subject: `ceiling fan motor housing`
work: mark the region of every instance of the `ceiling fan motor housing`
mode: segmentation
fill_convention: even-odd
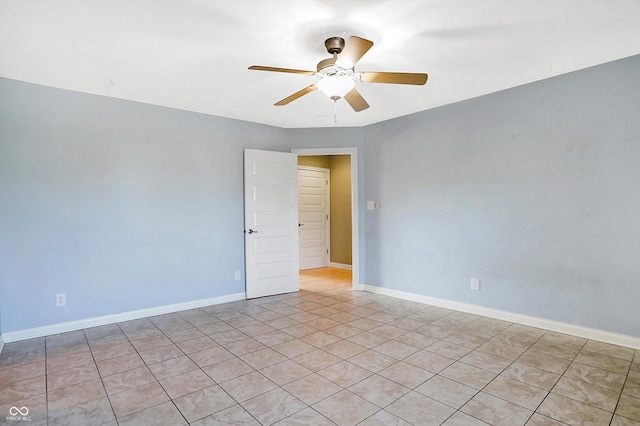
[[[325,44],[327,51],[333,55],[333,57],[320,61],[317,65],[317,74],[322,77],[337,76],[342,76],[353,77],[354,74],[353,69],[340,67],[335,64],[338,58],[337,55],[341,53],[345,45],[344,39],[340,37],[333,37],[326,40]]]
[[[343,38],[339,37],[331,37],[325,41],[325,46],[328,52],[329,53],[333,55],[334,54],[340,54],[344,48],[345,46],[345,41]]]

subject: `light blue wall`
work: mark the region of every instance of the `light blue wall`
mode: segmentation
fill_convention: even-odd
[[[640,119],[640,57],[636,57],[360,129],[283,129],[0,79],[0,329],[2,333],[68,321],[243,292],[244,281],[233,281],[234,270],[243,270],[242,149],[247,148],[288,151],[292,148],[358,147],[361,282],[640,337],[640,314],[637,308],[640,285]],[[55,293],[67,293],[67,307],[54,307]],[[470,277],[481,278],[481,292],[469,291]],[[365,211],[366,200],[381,201],[380,211]]]
[[[74,320],[243,292],[244,281],[234,281],[234,271],[244,269],[242,171],[243,148],[290,150],[285,130],[272,127],[148,105],[50,88],[3,79],[0,83],[0,243],[0,279],[2,290],[2,333]],[[66,293],[67,307],[55,308],[55,293]]]
[[[640,337],[640,55],[627,59],[367,127],[365,133],[367,151],[365,179],[366,199],[381,201],[381,210],[366,215],[368,284],[600,329]],[[481,278],[481,292],[470,291],[470,277]]]

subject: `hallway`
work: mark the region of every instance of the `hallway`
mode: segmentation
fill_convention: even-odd
[[[350,270],[328,267],[323,268],[311,269],[300,271],[300,287],[301,291],[317,292],[319,291],[348,292],[352,292],[352,271]]]

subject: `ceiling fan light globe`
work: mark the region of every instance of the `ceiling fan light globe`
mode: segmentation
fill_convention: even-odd
[[[333,99],[334,97],[341,98],[349,92],[355,87],[355,81],[353,78],[344,76],[331,76],[323,78],[316,83],[317,88],[328,97]]]

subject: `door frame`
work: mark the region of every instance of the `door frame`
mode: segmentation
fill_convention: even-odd
[[[302,156],[346,155],[350,155],[351,179],[351,209],[352,231],[352,288],[355,290],[363,290],[364,286],[359,281],[360,262],[359,255],[359,219],[358,198],[357,147],[347,147],[345,148],[323,148],[301,149],[292,149],[291,152]]]

